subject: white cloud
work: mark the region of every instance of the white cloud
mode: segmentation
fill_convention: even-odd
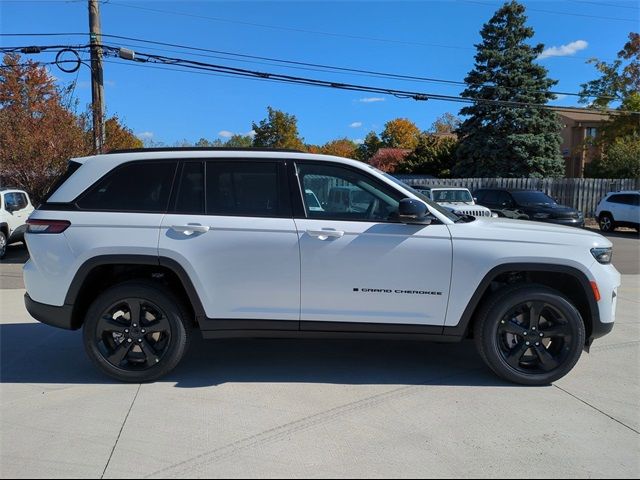
[[[553,99],[554,101],[561,100],[567,98],[567,95],[563,94],[555,94],[555,98]]]
[[[368,103],[381,102],[385,101],[385,98],[381,97],[367,97],[356,100],[361,103]]]
[[[542,52],[538,58],[538,60],[545,59],[551,57],[561,57],[574,55],[577,52],[586,49],[588,46],[588,42],[582,40],[578,40],[558,47],[554,46],[546,49]]]
[[[146,132],[141,132],[136,134],[137,137],[143,140],[148,140],[153,138],[154,137],[154,133],[149,131],[144,131]]]
[[[218,133],[218,136],[225,138],[229,138],[233,136],[234,134],[233,132],[225,130],[223,130]]]
[[[250,131],[245,134],[245,136],[250,136],[248,137],[254,138],[256,136],[256,132],[253,130]]]
[[[350,128],[358,128],[362,127],[363,123],[361,122],[354,122],[349,125]]]
[[[364,143],[364,140],[360,138],[358,138],[353,140],[356,144],[360,144],[359,145]]]

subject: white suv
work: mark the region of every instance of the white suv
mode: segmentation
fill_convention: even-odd
[[[482,358],[495,373],[511,381],[533,385],[548,384],[569,372],[592,341],[612,330],[620,275],[610,263],[612,243],[598,234],[559,226],[492,218],[459,217],[419,195],[410,187],[364,163],[342,158],[284,151],[160,149],[109,154],[72,160],[67,179],[31,217],[26,238],[31,257],[24,267],[26,308],[38,321],[68,329],[84,328],[83,340],[89,356],[102,371],[120,380],[140,382],[155,379],[172,370],[183,356],[195,328],[206,338],[327,336],[452,341],[473,337]],[[358,207],[349,209],[333,198],[336,187],[357,190]],[[314,209],[305,202],[313,192]]]
[[[480,205],[477,205],[471,193],[467,188],[457,187],[429,187],[418,190],[430,199],[445,208],[459,215],[471,215],[475,217],[487,217],[498,216],[492,213],[490,209]]]
[[[23,236],[26,229],[26,220],[34,209],[27,193],[22,190],[4,187],[0,189],[0,258],[4,257],[6,253],[6,248],[9,244],[23,240]]]
[[[640,191],[622,191],[618,192],[610,192],[599,203],[596,210],[596,218],[599,224],[600,229],[604,232],[609,232],[613,231],[618,227],[630,227],[640,231]]]

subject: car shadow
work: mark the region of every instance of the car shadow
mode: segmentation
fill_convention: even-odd
[[[0,264],[24,264],[29,258],[29,253],[24,243],[15,243],[17,244],[8,245],[6,253],[4,258],[0,259]]]
[[[612,232],[603,232],[597,227],[584,227],[587,229],[604,236],[608,238],[640,238],[640,233],[634,229],[627,228],[623,229],[618,229]]]
[[[232,382],[257,383],[284,383],[418,385],[494,386],[513,386],[497,378],[484,364],[475,351],[473,344],[467,341],[457,344],[444,344],[409,341],[301,339],[297,340],[263,339],[203,340],[196,334],[189,351],[175,370],[157,382],[174,383],[176,388],[192,388],[214,386]],[[0,324],[0,383],[37,384],[110,384],[119,383],[105,376],[93,366],[83,350],[81,333],[61,330],[41,324]]]

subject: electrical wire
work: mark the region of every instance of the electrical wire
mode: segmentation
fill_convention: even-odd
[[[120,35],[101,34],[102,37],[154,45],[158,45],[202,52],[214,53],[217,55],[208,55],[162,49],[154,49],[160,51],[165,51],[173,53],[179,53],[208,58],[213,58],[236,61],[240,60],[228,59],[229,56],[244,59],[261,60],[261,62],[252,62],[248,60],[244,62],[264,65],[263,61],[276,63],[287,68],[295,68],[304,70],[335,73],[358,74],[358,76],[368,76],[378,78],[388,78],[403,81],[410,81],[430,83],[438,83],[459,86],[466,86],[466,82],[413,75],[399,74],[363,69],[350,68],[316,63],[305,62],[231,52],[197,47],[172,43],[155,41]],[[549,91],[555,95],[582,97],[582,95],[577,93],[560,91]],[[120,46],[130,46],[134,48],[140,47],[140,45],[120,44]],[[518,87],[505,87],[516,91]],[[266,63],[272,67],[271,63]]]
[[[588,114],[600,114],[604,112],[578,108],[564,107],[552,107],[545,104],[540,104],[517,101],[490,99],[481,99],[466,97],[404,90],[365,85],[337,82],[326,80],[245,69],[241,68],[203,62],[175,57],[169,57],[143,52],[135,51],[133,63],[149,63],[176,66],[183,68],[229,75],[245,78],[255,78],[284,83],[321,87],[386,95],[392,95],[398,98],[409,98],[420,101],[433,100],[439,100],[471,104],[501,105],[506,107],[551,109],[555,111],[561,111],[582,112]],[[104,54],[116,57],[120,55],[120,48],[103,45],[101,47]],[[615,113],[640,114],[640,112],[611,110],[607,113]],[[89,48],[90,44],[78,48]],[[46,46],[42,49],[53,48]],[[7,47],[13,49],[19,47]]]
[[[542,9],[526,7],[526,12],[538,12],[542,13],[560,15],[577,17],[590,18],[601,20],[607,20],[628,22],[637,23],[637,20],[627,18],[613,17],[575,13],[566,12],[562,12],[551,10]],[[486,6],[490,7],[495,8],[494,4],[471,0],[457,0],[469,4]]]

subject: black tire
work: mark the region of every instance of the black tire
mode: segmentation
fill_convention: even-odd
[[[111,377],[121,381],[138,383],[152,381],[165,375],[175,368],[188,349],[192,329],[191,318],[182,304],[167,288],[154,282],[130,281],[113,286],[96,298],[89,308],[85,318],[83,333],[83,341],[87,354],[100,370]],[[134,318],[138,318],[139,322],[133,322]],[[135,310],[140,313],[132,314]]]
[[[616,225],[612,215],[609,213],[602,213],[598,220],[600,230],[604,232],[612,232],[616,230]]]
[[[4,232],[0,231],[0,260],[2,257],[3,259],[6,254],[7,244],[7,240],[6,236]]]
[[[545,286],[533,284],[520,284],[501,289],[491,296],[481,308],[476,319],[474,333],[476,346],[480,355],[493,372],[502,378],[515,383],[526,385],[547,385],[567,374],[575,365],[579,359],[585,344],[585,326],[580,314],[573,304],[561,293]],[[536,321],[532,324],[530,320],[532,312]]]

